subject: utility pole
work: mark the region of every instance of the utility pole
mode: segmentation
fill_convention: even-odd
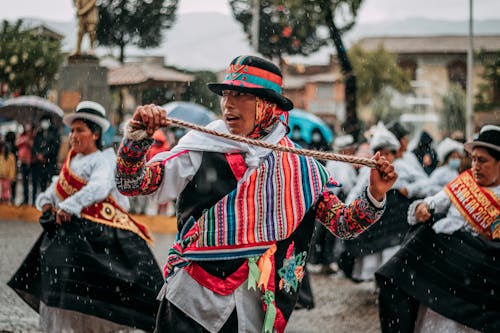
[[[467,56],[467,67],[466,98],[466,140],[472,139],[473,129],[473,117],[472,94],[472,86],[473,64],[473,0],[469,0],[469,30]]]
[[[252,46],[256,54],[257,53],[259,52],[259,32],[260,10],[260,0],[253,0],[252,3],[252,13],[251,34],[251,38]]]

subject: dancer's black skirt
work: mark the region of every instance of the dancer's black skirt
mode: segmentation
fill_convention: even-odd
[[[347,240],[343,241],[344,249],[341,254],[338,262],[340,267],[346,276],[351,277],[355,258],[362,257],[371,254],[377,253],[387,248],[400,245],[409,229],[407,221],[407,212],[411,201],[405,197],[396,190],[390,190],[387,194],[386,210],[379,221],[355,238],[351,240]]]
[[[156,297],[163,283],[162,273],[151,251],[145,241],[132,232],[111,227],[83,219],[73,218],[70,223],[66,223],[51,234],[44,231],[38,239],[17,271],[8,283],[34,310],[39,311],[40,301],[49,306],[75,311],[105,319],[116,323],[149,331],[154,331],[156,313],[159,305]]]
[[[500,332],[500,241],[488,241],[481,237],[476,237],[467,232],[458,231],[450,235],[436,234],[428,224],[423,224],[412,229],[399,251],[384,265],[375,274],[378,286],[384,288],[393,284],[402,290],[411,297],[444,316],[462,324],[483,332]]]

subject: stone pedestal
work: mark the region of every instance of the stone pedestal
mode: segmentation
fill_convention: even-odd
[[[68,57],[68,62],[62,69],[60,74],[58,94],[59,105],[66,112],[73,112],[78,103],[83,100],[89,100],[97,102],[103,105],[106,110],[108,118],[111,120],[112,116],[111,107],[111,98],[109,88],[107,83],[108,69],[100,66],[98,58],[92,55],[74,55]]]

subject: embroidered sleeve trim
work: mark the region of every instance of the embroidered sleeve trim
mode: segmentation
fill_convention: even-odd
[[[118,188],[121,193],[128,196],[145,195],[152,193],[159,188],[164,172],[164,168],[161,161],[150,163],[146,163],[146,154],[153,141],[150,139],[135,141],[128,139],[124,139],[118,151],[117,165],[116,182]]]
[[[377,208],[368,198],[366,188],[360,196],[349,205],[344,204],[336,195],[331,192],[326,192],[320,200],[317,206],[316,219],[331,231],[335,235],[340,238],[346,239],[350,239],[354,238],[374,223],[379,220],[385,210],[385,206],[381,208]]]

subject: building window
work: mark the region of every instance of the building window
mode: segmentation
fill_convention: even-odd
[[[450,83],[458,83],[464,90],[466,86],[466,64],[464,61],[460,60],[456,60],[451,62],[450,62],[447,67],[448,71],[448,76]]]
[[[317,99],[320,100],[333,100],[333,87],[332,83],[318,83],[317,86]]]
[[[398,63],[399,67],[406,73],[408,74],[411,80],[416,80],[416,73],[417,65],[415,61],[411,59],[402,59],[398,61]]]

